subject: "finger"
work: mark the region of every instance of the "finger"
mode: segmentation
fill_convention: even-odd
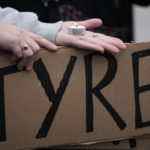
[[[69,44],[70,46],[74,46],[78,48],[91,50],[100,51],[102,54],[104,52],[104,48],[99,45],[97,45],[93,43],[88,42],[85,40],[79,39],[73,40],[72,38],[72,42],[71,40]]]
[[[26,70],[28,71],[32,70],[33,66],[33,60],[31,60],[31,62],[30,60],[26,66]]]
[[[96,38],[84,36],[82,37],[81,38],[81,39],[88,42],[88,43],[92,43],[96,45],[98,45],[104,48],[104,49],[110,51],[108,52],[118,53],[119,51],[119,49],[113,45],[109,43]]]
[[[11,61],[12,63],[16,63],[18,61],[23,58],[22,50],[21,49],[19,45],[20,44],[16,44],[13,48],[12,50],[13,52],[13,56],[11,57]]]
[[[100,19],[90,19],[88,20],[79,22],[79,24],[80,24],[86,27],[86,29],[93,29],[98,27],[102,25],[102,20]]]
[[[103,41],[111,44],[119,48],[120,49],[124,50],[125,48],[126,50],[126,46],[123,42],[123,41],[117,38],[104,35],[105,34],[98,34],[97,32],[96,37],[97,35],[96,39],[99,39]],[[93,36],[93,33],[92,34]],[[94,34],[95,36],[95,33]]]
[[[28,32],[29,36],[31,36],[40,46],[45,48],[49,50],[54,50],[54,51],[58,49],[58,47],[54,44],[40,36],[33,33]]]
[[[26,70],[28,71],[32,70],[33,63],[35,59],[37,54],[40,50],[40,47],[37,42],[32,39],[33,38],[26,37],[25,40],[26,38],[26,42],[29,46],[30,44],[30,47],[33,53],[33,56],[30,57],[26,59],[25,66]]]
[[[18,64],[18,66],[17,66],[19,70],[21,70],[28,65],[28,64],[31,60],[32,58],[33,60],[33,52],[30,47],[29,49],[28,47],[28,50],[24,51],[23,52],[24,57],[23,58]]]
[[[46,49],[55,51],[59,48],[58,47],[49,41],[43,38],[36,38],[35,41],[42,47],[46,48]]]
[[[33,55],[35,55],[40,51],[40,47],[38,43],[32,38],[30,36],[24,35],[24,39],[26,44],[29,45],[29,46],[33,52]]]
[[[23,47],[24,45],[28,45],[28,46],[27,50],[22,50],[23,56],[23,58],[19,61],[18,66],[17,66],[19,70],[21,70],[28,65],[29,62],[32,61],[32,60],[34,56],[40,48],[39,47],[35,42],[36,41],[32,40],[29,36],[24,35],[22,39],[21,37],[20,43],[20,47]]]
[[[23,52],[24,57],[20,63],[18,64],[18,68],[21,69],[24,67],[26,67],[26,70],[31,70],[31,67],[33,63],[34,58],[35,60],[36,55],[40,50],[40,46],[29,36],[25,34],[24,33],[23,40],[20,41],[20,45],[24,45],[25,42],[28,46],[29,44],[28,50],[24,51]]]

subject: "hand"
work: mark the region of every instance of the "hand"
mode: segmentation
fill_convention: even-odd
[[[12,25],[0,24],[0,50],[6,50],[11,52],[12,53],[12,57],[11,59],[12,63],[17,63],[17,65],[18,69],[22,70],[24,66],[28,71],[32,69],[33,63],[34,60],[37,53],[40,49],[40,45],[42,47],[44,47],[49,50],[56,50],[57,48],[56,46],[47,40],[38,35],[31,33],[20,28]],[[23,46],[26,45],[27,45],[27,50],[23,50]]]
[[[56,44],[59,45],[63,45],[77,47],[77,48],[93,50],[99,51],[103,53],[104,51],[105,50],[116,53],[119,52],[120,49],[126,49],[126,46],[120,39],[104,35],[105,34],[95,33],[90,31],[86,31],[84,35],[72,35],[67,33],[67,28],[72,25],[73,25],[73,23],[72,21],[68,21],[63,23],[62,27],[58,33],[56,37]],[[88,19],[90,20],[78,22],[79,25],[81,25],[85,26],[87,30],[89,29],[93,29],[100,26],[102,23],[103,22],[99,19]]]

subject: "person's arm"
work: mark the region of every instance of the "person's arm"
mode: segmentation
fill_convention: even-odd
[[[78,36],[70,35],[67,33],[67,29],[71,24],[72,26],[73,22],[64,22],[64,23],[61,21],[53,24],[49,23],[44,23],[39,21],[37,16],[35,13],[29,12],[18,12],[17,10],[7,7],[9,8],[0,8],[0,22],[17,26],[26,30],[37,34],[49,40],[58,45],[72,46],[74,47],[87,49],[101,51],[107,50],[110,52],[119,52],[119,49],[125,49],[125,46],[122,41],[116,38],[110,37],[103,34],[97,34],[97,38],[91,36],[95,33],[88,31],[89,29],[93,29],[101,25],[102,21],[99,19],[93,19],[81,22],[81,24],[85,25],[87,30],[85,35],[83,36]]]
[[[109,52],[117,53],[121,49],[125,49],[126,47],[124,43],[120,40],[119,39],[104,35],[104,34],[95,33],[88,30],[95,28],[101,25],[102,21],[99,19],[93,19],[85,21],[78,23],[85,26],[87,30],[85,34],[80,36],[72,35],[68,34],[67,29],[70,26],[74,23],[70,21],[66,22],[59,22],[54,24],[44,23],[40,22],[36,14],[29,12],[19,12],[16,10],[12,8],[0,8],[0,23],[1,23],[0,34],[1,39],[0,40],[0,47],[2,44],[2,46],[4,50],[6,45],[6,49],[12,52],[13,53],[13,57],[12,57],[14,62],[17,62],[18,68],[21,69],[24,67],[28,70],[31,70],[36,53],[40,50],[40,47],[44,47],[48,49],[49,50],[56,50],[57,48],[55,45],[48,41],[46,39],[50,40],[58,45],[71,46],[79,48],[92,50],[99,51],[103,53],[105,49]],[[26,44],[28,48],[26,51],[22,51],[22,47],[25,47]],[[10,44],[9,40],[13,41]],[[9,49],[7,46],[8,44],[10,47]],[[18,54],[22,52],[22,55]],[[4,29],[5,32],[3,32],[3,27]]]
[[[63,23],[64,22],[60,21],[56,23],[50,24],[52,23],[45,23],[41,22],[38,20],[38,16],[34,13],[30,12],[20,12],[15,9],[7,7],[8,8],[1,8],[0,6],[0,22],[6,24],[14,25],[31,32],[37,34],[50,41],[54,43],[55,43],[56,34],[57,34],[61,27]]]
[[[11,52],[12,56],[11,59],[12,63],[16,63],[18,68],[18,69],[22,70],[25,66],[26,70],[31,70],[32,68],[33,62],[37,53],[40,49],[40,47],[44,47],[48,50],[57,50],[57,47],[49,41],[38,35],[24,30],[20,28],[13,25],[4,24],[0,23],[0,50],[7,51]]]

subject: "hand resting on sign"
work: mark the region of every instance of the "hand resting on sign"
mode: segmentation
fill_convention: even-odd
[[[106,50],[109,52],[117,53],[121,50],[119,49],[126,49],[126,45],[120,39],[105,35],[104,34],[96,33],[89,31],[88,30],[93,29],[97,27],[101,26],[102,22],[100,19],[89,19],[89,20],[78,22],[79,25],[82,25],[86,27],[87,31],[86,31],[84,35],[72,35],[67,33],[67,28],[72,25],[73,25],[73,23],[72,21],[64,22],[61,28],[56,37],[56,44],[59,45],[71,46],[83,49],[87,49],[92,50],[99,51],[103,53],[105,49]]]
[[[24,30],[18,27],[11,25],[4,24],[0,24],[0,49],[9,51],[12,53],[12,57],[11,58],[12,63],[17,63],[17,67],[21,70],[24,66],[26,69],[27,70],[31,70],[32,68],[33,62],[35,57],[37,53],[40,49],[40,47],[44,47],[49,50],[56,50],[57,48],[56,46],[49,41],[40,36],[30,32]],[[23,45],[24,45],[27,44],[30,46],[26,49],[28,50],[23,50]]]
[[[125,45],[120,39],[104,35],[104,34],[95,33],[88,30],[93,29],[101,25],[102,21],[99,19],[91,19],[86,21],[78,22],[78,23],[85,26],[87,30],[85,33],[84,35],[72,35],[67,33],[67,28],[74,23],[72,21],[64,22],[61,27],[56,36],[56,45],[55,45],[49,41],[38,35],[22,29],[14,25],[0,24],[0,49],[9,51],[13,54],[12,55],[11,61],[17,64],[18,69],[23,70],[24,66],[27,71],[31,70],[33,65],[34,59],[37,53],[40,49],[40,47],[44,47],[48,50],[53,50],[53,51],[57,50],[57,45],[70,46],[78,48],[99,51],[103,53],[105,49],[109,52],[118,53],[120,49],[126,49]]]

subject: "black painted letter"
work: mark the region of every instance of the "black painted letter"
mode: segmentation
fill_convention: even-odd
[[[110,114],[120,129],[121,130],[123,130],[126,126],[125,122],[123,120],[111,105],[102,94],[100,91],[102,89],[106,86],[114,79],[117,69],[117,62],[114,56],[108,53],[106,53],[103,55],[102,55],[99,53],[95,53],[85,56],[85,61],[86,79],[86,120],[87,132],[92,132],[93,130],[93,117],[94,119],[93,110],[93,95],[91,94],[95,94],[95,95],[104,106]],[[102,81],[99,82],[96,86],[97,87],[92,88],[92,58],[94,55],[98,55],[103,56],[107,59],[108,63],[108,68],[106,73]]]
[[[6,141],[6,128],[5,113],[5,101],[4,86],[4,76],[10,74],[18,72],[21,72],[18,70],[17,69],[16,65],[13,66],[9,66],[4,68],[0,68],[0,142],[2,141]]]
[[[136,126],[135,128],[141,128],[145,127],[150,126],[150,121],[144,122],[142,122],[142,118],[140,106],[140,101],[139,94],[146,91],[150,90],[150,84],[139,87],[139,59],[142,57],[150,56],[150,50],[146,50],[142,51],[136,52],[132,54],[132,60],[133,70],[134,86],[135,102],[136,110],[135,114],[136,114],[135,118],[135,122]]]
[[[36,134],[36,138],[42,138],[46,137],[51,126],[57,111],[62,98],[65,91],[69,82],[70,76],[71,78],[72,71],[74,67],[75,63],[77,59],[77,57],[75,56],[71,56],[69,63],[63,76],[63,79],[61,80],[59,88],[58,87],[56,94],[55,92],[49,75],[44,65],[41,60],[41,59],[35,62],[34,65],[34,71],[36,72],[37,76],[40,81],[43,88],[44,88],[45,92],[49,99],[52,103],[52,105],[48,112],[42,125],[37,135]]]

